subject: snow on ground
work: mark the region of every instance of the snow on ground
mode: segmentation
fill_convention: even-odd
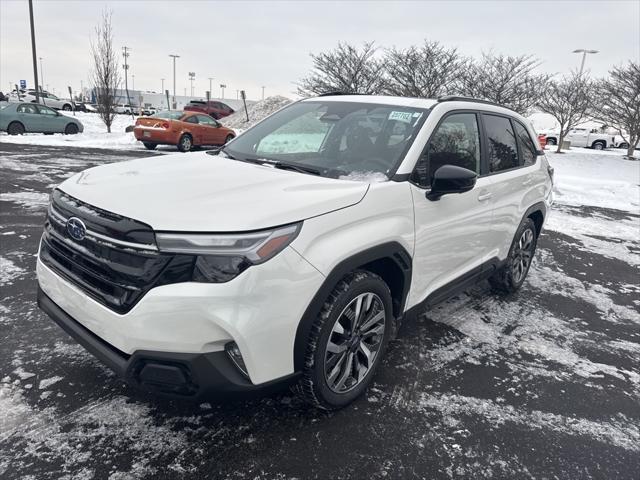
[[[640,161],[629,160],[623,159],[624,151],[618,150],[599,152],[595,150],[583,148],[574,148],[564,153],[558,154],[547,149],[546,156],[555,171],[555,190],[556,198],[560,203],[577,206],[588,205],[615,209],[638,213],[640,209]]]
[[[144,150],[144,146],[136,140],[132,132],[125,132],[126,127],[135,124],[135,119],[128,115],[116,115],[111,128],[112,132],[108,134],[104,124],[98,115],[94,113],[76,112],[75,118],[80,120],[84,127],[84,132],[74,135],[55,134],[49,135],[35,133],[12,136],[0,131],[0,143],[11,143],[50,146],[63,146],[93,148],[123,149],[130,150]],[[72,117],[73,113],[59,113]]]

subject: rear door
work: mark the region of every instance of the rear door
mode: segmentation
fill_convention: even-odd
[[[483,113],[481,117],[486,139],[489,175],[492,182],[488,188],[491,194],[491,199],[494,209],[492,228],[498,241],[489,255],[502,259],[506,257],[516,231],[527,209],[544,197],[544,181],[537,157],[538,150],[530,131],[518,120],[498,114]]]
[[[436,201],[428,200],[425,195],[429,191],[434,172],[443,165],[456,165],[482,174],[481,137],[478,113],[471,111],[453,111],[445,115],[431,136],[411,176],[411,185],[415,216],[415,244],[412,286],[410,304],[419,302],[438,289],[460,279],[480,272],[494,241],[492,227],[492,209],[489,188],[492,180],[486,176],[478,178],[474,188],[466,193],[445,195]]]
[[[27,103],[19,105],[16,110],[17,118],[24,126],[27,132],[41,132],[44,127],[44,123],[43,120],[39,114],[36,104]]]

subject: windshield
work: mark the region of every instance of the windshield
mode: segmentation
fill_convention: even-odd
[[[316,169],[322,176],[360,178],[369,174],[388,177],[392,174],[415,138],[428,113],[427,109],[356,102],[342,102],[315,100],[296,103],[278,112],[241,135],[225,148],[223,152],[239,160],[269,160]]]
[[[157,112],[154,116],[154,118],[166,119],[175,120],[179,120],[184,114],[184,112],[180,111],[164,111],[160,112]]]

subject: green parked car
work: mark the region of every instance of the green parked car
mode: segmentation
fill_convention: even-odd
[[[76,134],[82,132],[84,127],[82,123],[76,119],[60,113],[47,106],[33,103],[9,103],[0,110],[0,131],[5,131],[11,135],[30,133],[53,133]]]

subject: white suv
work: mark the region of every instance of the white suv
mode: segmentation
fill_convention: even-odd
[[[187,397],[255,391],[296,383],[299,394],[324,409],[340,408],[352,401],[371,383],[389,340],[394,337],[402,320],[483,278],[505,293],[517,290],[525,279],[552,196],[552,173],[528,120],[509,110],[489,103],[454,96],[437,100],[374,96],[338,95],[312,98],[291,104],[248,130],[219,151],[147,158],[95,167],[71,177],[53,191],[37,262],[40,307],[87,349],[131,383],[163,393]]]

